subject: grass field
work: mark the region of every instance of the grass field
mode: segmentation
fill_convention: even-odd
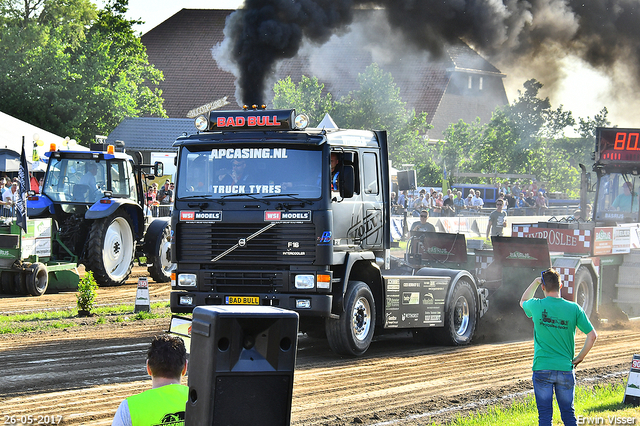
[[[618,384],[608,384],[588,387],[577,387],[574,405],[578,424],[616,425],[623,424],[640,425],[640,407],[636,407],[622,404],[625,391],[624,385]],[[498,406],[490,408],[483,412],[464,417],[459,417],[450,425],[457,426],[532,426],[538,423],[537,411],[534,396],[531,394],[507,407]],[[554,411],[553,426],[562,425],[559,409],[554,400]]]
[[[124,322],[163,317],[170,317],[169,302],[159,302],[150,304],[150,312],[142,311],[134,314],[134,305],[130,304],[93,308],[91,317],[78,317],[78,309],[71,309],[11,315],[0,315],[0,334],[8,334],[66,328],[84,325],[102,324],[110,322]]]

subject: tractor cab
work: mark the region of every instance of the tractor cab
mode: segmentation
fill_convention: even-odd
[[[43,188],[43,194],[50,198],[54,203],[92,204],[104,197],[106,192],[109,192],[111,197],[132,199],[137,201],[137,194],[130,163],[124,158],[98,158],[94,158],[88,155],[68,157],[54,157],[50,159],[50,165]]]

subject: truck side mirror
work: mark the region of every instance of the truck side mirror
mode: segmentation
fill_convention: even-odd
[[[342,155],[342,161],[344,165],[353,165],[355,161],[355,153],[353,152],[343,152]]]
[[[161,162],[155,162],[154,165],[154,176],[158,177],[162,177],[164,175],[163,170],[163,163]]]
[[[343,198],[352,198],[354,194],[355,186],[355,180],[354,167],[351,165],[344,165],[340,174],[339,175],[340,182],[339,184],[340,196]]]

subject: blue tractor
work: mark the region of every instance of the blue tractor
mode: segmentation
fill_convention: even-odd
[[[144,214],[144,170],[157,177],[163,176],[162,163],[142,164],[142,156],[137,152],[137,161],[123,152],[116,152],[111,145],[106,151],[83,151],[53,150],[46,154],[49,158],[44,183],[41,194],[33,194],[27,199],[28,218],[52,218],[54,222],[54,241],[52,249],[57,259],[69,259],[85,265],[86,269],[92,271],[99,285],[110,286],[123,284],[130,275],[134,260],[147,265],[151,277],[157,282],[169,282],[172,268],[170,252],[171,226],[169,218],[150,218]]]

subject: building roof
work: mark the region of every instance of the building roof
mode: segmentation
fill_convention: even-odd
[[[141,151],[164,152],[172,152],[176,150],[171,146],[178,137],[185,133],[188,135],[196,133],[193,119],[161,118],[145,117],[147,118],[126,118],[108,135],[107,142],[114,145],[117,140],[124,141],[126,150]]]
[[[164,72],[165,80],[158,85],[163,90],[164,106],[170,118],[186,118],[188,111],[221,98],[228,96],[233,109],[237,109],[235,98],[234,76],[218,67],[212,56],[211,49],[224,38],[222,33],[226,17],[234,11],[224,10],[208,10],[183,9],[142,36],[142,43],[146,46],[151,64]]]

